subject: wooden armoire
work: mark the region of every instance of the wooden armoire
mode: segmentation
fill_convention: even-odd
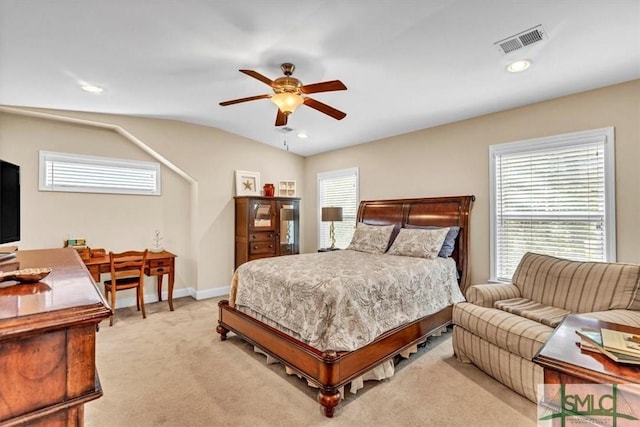
[[[299,209],[300,199],[291,197],[236,196],[235,201],[235,268],[248,261],[260,258],[294,254],[299,254]]]

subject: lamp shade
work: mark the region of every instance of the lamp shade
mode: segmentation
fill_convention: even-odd
[[[281,112],[285,114],[290,114],[294,112],[297,107],[301,105],[304,101],[303,97],[294,93],[286,92],[282,92],[274,95],[270,98],[273,103],[277,105]]]
[[[322,221],[343,221],[342,207],[323,207],[322,210]]]
[[[291,221],[295,219],[294,216],[294,209],[282,208],[280,211],[280,219],[283,221]]]

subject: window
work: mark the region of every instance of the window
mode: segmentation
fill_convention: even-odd
[[[321,207],[343,207],[343,220],[339,222],[334,222],[335,227],[336,247],[341,248],[345,248],[350,242],[355,228],[359,197],[358,168],[350,168],[348,169],[318,173],[318,219],[319,227],[318,244],[320,248],[325,248],[330,246],[329,232],[330,222],[321,222]]]
[[[100,157],[44,151],[40,151],[39,168],[39,190],[45,191],[82,192],[151,195],[160,195],[160,164],[155,162],[146,162]]]
[[[605,128],[544,138],[496,145],[490,147],[491,235],[491,281],[509,281],[524,253],[530,251],[581,261],[615,261],[615,201],[614,136],[613,128]]]

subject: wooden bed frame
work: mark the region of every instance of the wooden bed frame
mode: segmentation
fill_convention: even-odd
[[[216,329],[223,341],[227,339],[227,332],[232,331],[248,342],[254,345],[292,369],[319,387],[318,401],[323,406],[325,415],[331,418],[340,400],[340,388],[384,361],[395,356],[446,326],[450,325],[452,320],[452,305],[440,311],[384,333],[373,342],[357,350],[346,352],[320,351],[229,306],[228,300],[221,300],[219,304],[219,321]],[[470,276],[468,259],[469,247],[469,215],[475,196],[456,196],[450,197],[365,201],[361,201],[356,221],[377,225],[395,224],[394,237],[402,226],[408,225],[445,227],[456,225],[461,228],[452,257],[456,260],[462,291],[466,290]]]

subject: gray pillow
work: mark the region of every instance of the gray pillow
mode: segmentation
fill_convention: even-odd
[[[443,244],[438,254],[439,257],[447,258],[451,256],[454,250],[455,245],[455,241],[459,233],[460,227],[458,226],[451,226],[446,236]],[[444,228],[446,227],[430,226],[423,226],[406,224],[403,228],[412,229],[431,229]]]

